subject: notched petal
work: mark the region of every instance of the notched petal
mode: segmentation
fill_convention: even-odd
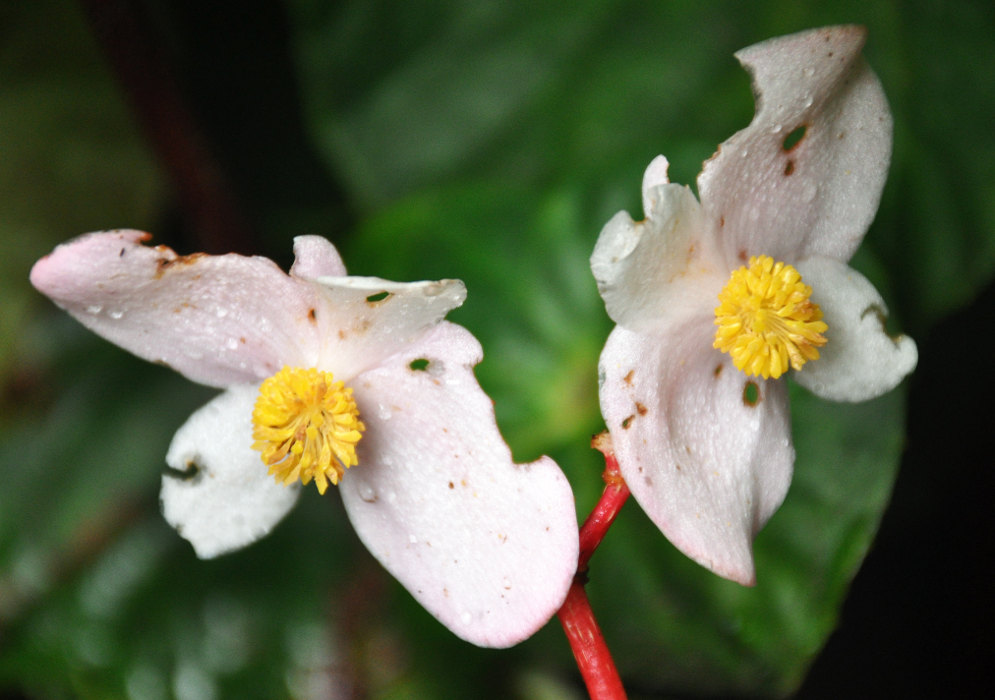
[[[251,412],[258,391],[254,385],[237,385],[223,393],[194,413],[175,435],[167,453],[166,461],[169,466],[163,477],[160,498],[164,517],[185,539],[189,540],[200,558],[211,558],[241,548],[268,534],[297,501],[300,485],[284,486],[268,474],[258,452],[251,449],[252,439]]]
[[[823,398],[841,401],[864,401],[890,391],[917,366],[918,353],[915,342],[906,335],[892,336],[886,331],[887,308],[881,296],[868,280],[845,264],[825,258],[815,258],[799,263],[798,269],[813,290],[812,299],[821,307],[828,329],[825,334],[828,343],[820,350],[820,359],[808,363],[794,375],[797,382]]]
[[[820,29],[775,39],[744,49],[736,54],[753,79],[757,111],[750,125],[726,141],[705,165],[698,181],[702,204],[715,229],[722,228],[726,259],[732,264],[739,249],[790,261],[816,254],[847,261],[858,246],[877,209],[891,154],[891,117],[882,88],[860,54],[866,34],[861,27],[845,26]]]

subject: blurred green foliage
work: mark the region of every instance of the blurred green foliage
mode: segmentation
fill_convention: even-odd
[[[995,110],[995,65],[990,4],[880,1],[648,3],[614,0],[544,4],[295,0],[254,14],[234,5],[147,0],[144,5],[169,46],[181,83],[257,229],[252,249],[288,263],[292,236],[319,232],[339,244],[352,272],[404,280],[458,277],[466,280],[470,299],[450,317],[474,331],[486,349],[477,376],[495,400],[500,423],[520,462],[548,452],[560,462],[574,487],[581,518],[598,498],[601,466],[587,439],[601,428],[596,395],[596,359],[610,327],[586,263],[602,224],[620,208],[639,215],[641,171],[658,152],[669,156],[673,181],[690,183],[717,144],[747,124],[753,109],[748,80],[731,53],[765,38],[825,24],[853,22],[869,26],[867,56],[889,95],[896,122],[895,155],[882,209],[855,263],[884,290],[901,328],[921,336],[991,279],[995,254],[995,144],[987,121]],[[510,652],[479,650],[458,641],[411,601],[359,545],[335,499],[310,493],[272,536],[240,553],[203,563],[162,520],[155,504],[165,449],[174,430],[211,392],[137,360],[89,335],[27,286],[29,265],[59,242],[87,230],[129,226],[155,231],[157,242],[195,244],[197,235],[178,226],[170,187],[138,132],[79,10],[66,0],[46,0],[0,8],[0,381],[0,689],[39,698],[432,697],[581,697],[569,653],[555,623]],[[779,696],[795,688],[836,623],[838,611],[888,501],[904,441],[904,390],[856,407],[823,402],[792,386],[797,475],[786,503],[756,541],[759,585],[749,590],[719,579],[679,555],[630,503],[593,562],[589,592],[626,682],[648,695],[675,692]]]

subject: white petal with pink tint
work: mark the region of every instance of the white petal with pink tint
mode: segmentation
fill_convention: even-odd
[[[251,449],[252,435],[251,414],[258,391],[258,385],[234,385],[194,413],[175,435],[167,453],[166,461],[173,471],[165,473],[162,480],[161,501],[164,517],[184,538],[190,541],[199,557],[210,558],[241,548],[267,535],[295,504],[300,491],[299,484],[284,487],[268,474],[258,452]]]
[[[317,355],[317,338],[308,315],[319,301],[310,284],[292,279],[266,258],[235,255],[213,256],[201,255],[179,256],[168,248],[141,245],[149,234],[128,230],[87,234],[62,245],[36,263],[31,273],[32,284],[96,333],[144,359],[170,366],[191,380],[216,387],[258,381],[278,371],[283,364],[310,364]]]
[[[346,275],[346,268],[336,248],[326,239],[320,236],[309,235],[294,237],[294,248],[295,260],[290,270],[291,276],[312,280],[324,276],[340,277]]]
[[[622,474],[635,499],[671,542],[687,555],[719,575],[747,585],[754,583],[752,539],[781,503],[790,483],[794,456],[785,388],[781,382],[749,379],[736,370],[727,357],[709,347],[713,331],[710,316],[665,318],[653,333],[635,333],[618,326],[609,337],[599,362],[601,406]],[[757,401],[748,401],[747,384],[756,387]]]
[[[825,334],[828,342],[820,351],[820,359],[806,364],[801,371],[792,373],[797,382],[821,397],[839,401],[864,401],[890,391],[916,367],[918,356],[916,344],[910,337],[903,335],[893,337],[886,332],[885,325],[888,313],[884,300],[870,282],[856,271],[841,262],[825,258],[811,258],[796,266],[813,290],[813,300],[821,307],[828,329]]]
[[[726,141],[706,164],[698,180],[701,202],[717,233],[721,221],[727,260],[731,263],[745,255],[769,255],[775,259],[791,261],[817,254],[847,261],[856,250],[876,212],[890,161],[892,120],[881,85],[860,54],[866,35],[862,27],[844,26],[809,31],[760,43],[735,54],[753,76],[757,113],[749,126]]]
[[[700,206],[689,188],[674,184],[661,184],[644,191],[644,198],[655,207],[647,212],[645,221],[634,222],[626,212],[619,212],[603,228],[591,258],[591,267],[609,315],[616,323],[632,329],[651,327],[667,305],[695,305],[703,295],[716,296],[723,283],[703,242],[701,233],[705,225]],[[653,179],[651,163],[646,179]]]
[[[337,378],[346,381],[364,370],[375,366],[387,357],[420,338],[426,331],[439,323],[449,311],[461,305],[466,297],[466,288],[460,280],[425,281],[408,283],[394,282],[373,277],[322,277],[312,282],[322,299],[322,305],[316,314],[315,322],[319,338],[319,350],[315,365],[320,369],[333,372]]]
[[[420,341],[374,370],[359,375],[353,387],[367,431],[358,447],[359,465],[348,472],[339,486],[350,518],[365,545],[426,609],[462,638],[482,646],[503,647],[515,644],[535,632],[560,607],[576,566],[578,547],[576,518],[570,486],[556,465],[546,457],[528,464],[515,464],[495,425],[492,403],[476,382],[471,367],[481,359],[480,345],[464,328],[443,322]]]

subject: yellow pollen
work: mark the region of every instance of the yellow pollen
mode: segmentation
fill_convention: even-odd
[[[820,307],[811,301],[812,288],[804,284],[798,271],[790,265],[775,261],[769,256],[750,257],[748,268],[741,267],[732,273],[729,281],[719,294],[719,305],[715,310],[715,323],[718,327],[713,346],[731,357],[735,366],[749,376],[780,377],[790,367],[799,371],[807,361],[819,359],[819,348],[827,343],[824,333],[827,329]]]
[[[358,464],[356,446],[366,426],[361,422],[351,388],[345,388],[342,381],[333,381],[333,374],[312,369],[285,367],[261,384],[253,413],[253,449],[260,451],[263,461],[278,481],[289,484],[299,480],[306,485],[313,479],[319,492],[324,495],[329,482],[337,484],[345,469]]]

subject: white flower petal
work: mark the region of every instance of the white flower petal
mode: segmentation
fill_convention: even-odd
[[[706,296],[712,304],[728,275],[728,271],[718,272],[711,250],[702,239],[704,223],[700,206],[689,188],[674,184],[660,184],[644,190],[644,200],[653,206],[644,222],[634,222],[626,212],[619,212],[603,228],[591,258],[591,267],[609,316],[617,323],[631,329],[651,326],[666,307],[699,305]],[[659,178],[659,161],[655,160],[647,169],[646,182]]]
[[[797,382],[821,397],[839,401],[865,401],[892,390],[903,378],[914,370],[918,357],[916,344],[909,336],[892,337],[886,333],[884,324],[888,311],[883,299],[871,283],[859,273],[841,262],[825,258],[812,258],[798,263],[797,268],[813,291],[812,298],[821,308],[829,330],[825,333],[828,342],[820,351],[820,358],[805,365],[792,375]]]
[[[658,155],[651,162],[644,172],[642,186],[643,212],[647,216],[657,208],[659,201],[656,190],[663,185],[669,184],[669,178],[668,174],[669,162],[664,156]]]
[[[825,28],[770,40],[737,52],[737,57],[752,75],[758,111],[750,125],[730,138],[705,165],[697,183],[703,207],[726,247],[726,258],[732,265],[749,255],[765,254],[789,262],[808,256],[821,255],[845,261],[853,255],[875,214],[887,173],[891,149],[892,121],[884,94],[876,77],[860,56],[866,33],[861,27],[846,26]]]
[[[376,369],[360,374],[353,387],[367,429],[358,447],[359,465],[348,470],[340,485],[346,509],[361,539],[375,556],[424,607],[461,638],[481,646],[508,647],[530,636],[554,614],[564,599],[576,568],[578,549],[577,524],[570,484],[549,458],[517,466],[496,427],[492,403],[477,384],[471,367],[482,358],[479,343],[464,328],[444,322],[413,346]]]
[[[346,268],[335,246],[322,236],[309,235],[294,237],[294,244],[295,261],[291,267],[290,274],[298,278],[311,280],[324,276],[339,277],[347,275]]]
[[[162,479],[161,500],[164,517],[185,539],[189,540],[200,558],[211,558],[243,547],[267,535],[295,504],[299,494],[299,485],[283,486],[268,474],[259,452],[251,450],[252,436],[251,412],[259,389],[254,385],[235,385],[194,413],[175,435],[167,453],[166,462],[177,474],[165,474]]]
[[[321,345],[315,367],[335,373],[337,378],[347,381],[360,372],[376,365],[389,356],[403,349],[441,321],[449,311],[461,305],[466,296],[465,285],[458,280],[425,281],[408,283],[392,282],[376,277],[322,277],[312,283],[324,301],[316,316],[315,321]]]
[[[167,247],[141,245],[150,235],[137,231],[125,230],[86,234],[58,247],[36,263],[31,273],[31,283],[91,330],[141,358],[169,366],[194,381],[217,387],[257,381],[278,371],[283,363],[302,364],[302,358],[317,357],[317,344],[310,311],[320,302],[310,283],[290,278],[271,261],[261,257],[192,255],[179,256]]]
[[[751,380],[734,368],[728,357],[711,348],[713,329],[710,317],[683,319],[667,317],[654,332],[635,333],[616,326],[605,345],[599,365],[601,406],[621,471],[635,499],[671,542],[694,560],[720,575],[748,586],[754,582],[752,539],[781,503],[791,480],[794,452],[791,445],[787,395],[782,382]],[[751,406],[746,386],[751,383],[757,388],[757,401]]]

